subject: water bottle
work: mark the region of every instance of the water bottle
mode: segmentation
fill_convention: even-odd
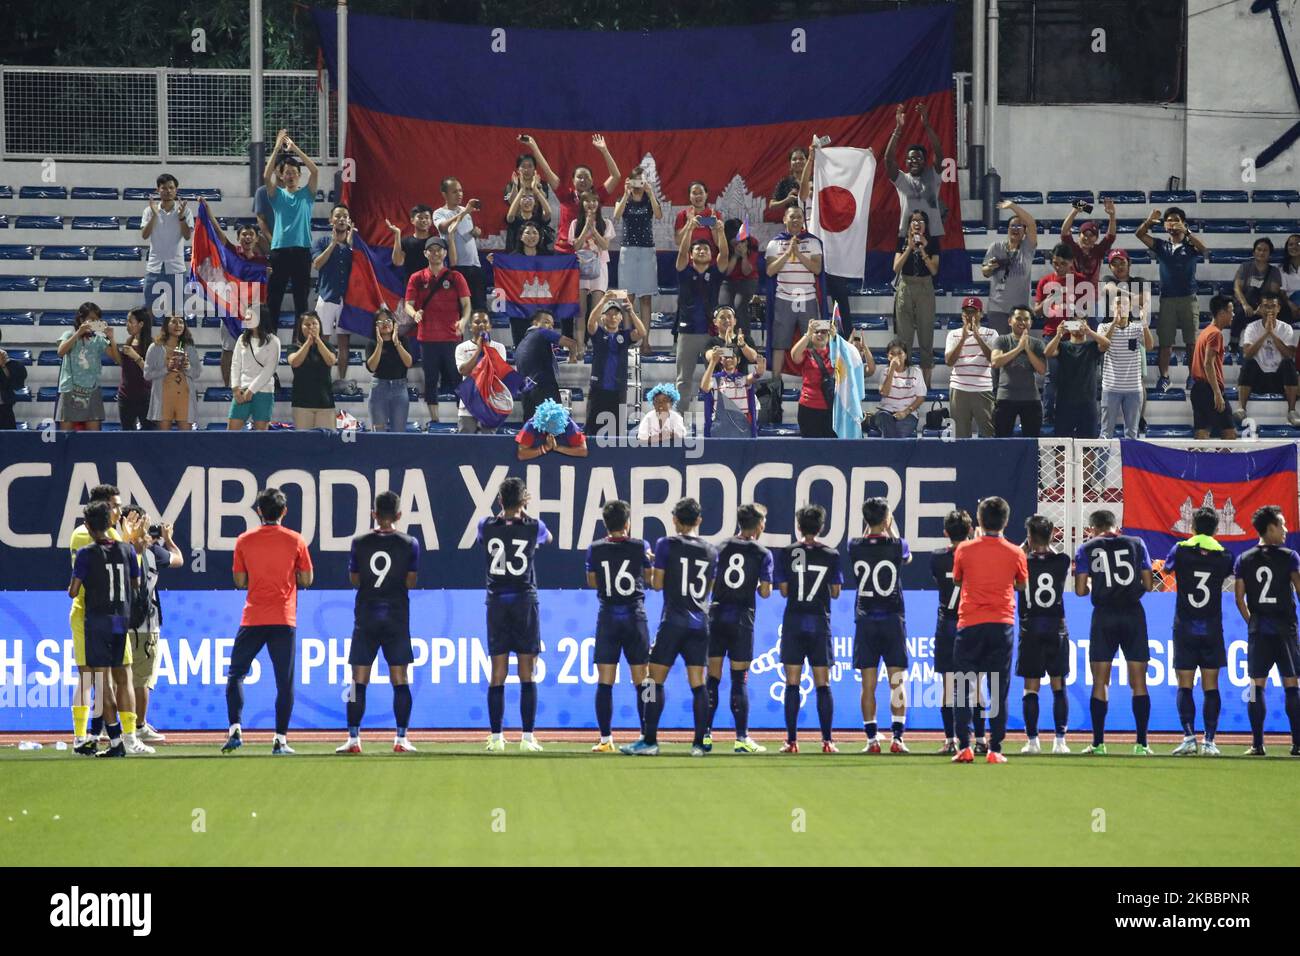
[[[18,745],[18,750],[23,751],[38,751],[44,748],[40,742],[20,741]]]

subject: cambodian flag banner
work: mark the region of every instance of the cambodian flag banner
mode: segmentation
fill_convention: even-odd
[[[1236,556],[1256,543],[1259,537],[1251,526],[1251,516],[1260,506],[1279,505],[1288,528],[1288,547],[1300,547],[1300,522],[1297,497],[1297,447],[1293,444],[1242,452],[1199,452],[1166,448],[1135,440],[1121,442],[1124,501],[1123,522],[1125,532],[1144,539],[1153,557],[1164,556],[1175,543],[1192,535],[1192,513],[1201,506],[1214,507],[1219,514],[1218,540]]]
[[[557,321],[578,316],[579,308],[579,276],[577,258],[572,254],[533,256],[497,253],[493,257],[493,271],[495,286],[500,297],[500,307],[510,318],[525,318],[542,308],[551,311]]]
[[[494,348],[488,347],[482,351],[478,364],[457,388],[457,393],[469,413],[486,428],[495,428],[501,425],[514,409],[514,398],[523,391],[525,380]]]
[[[390,248],[381,247],[375,248],[366,243],[359,234],[354,234],[352,267],[340,317],[340,326],[347,331],[373,338],[375,313],[382,306],[394,311],[405,292],[404,272],[392,264]]]
[[[774,187],[789,174],[789,152],[825,135],[836,146],[871,148],[882,160],[871,190],[867,279],[886,281],[898,234],[899,204],[896,188],[885,178],[883,158],[900,102],[909,107],[899,149],[927,141],[915,104],[925,103],[947,160],[955,159],[955,99],[952,76],[954,8],[946,3],[882,13],[804,19],[745,27],[645,32],[556,31],[469,26],[352,14],[348,21],[349,104],[346,155],[355,161],[355,181],[345,183],[343,199],[369,241],[382,243],[386,219],[405,223],[412,204],[442,205],[436,184],[451,175],[483,206],[474,216],[486,249],[504,247],[504,187],[514,170],[521,132],[532,135],[566,190],[577,165],[589,166],[598,185],[609,173],[590,136],[602,132],[623,178],[638,164],[665,208],[665,218],[654,225],[657,248],[672,251],[674,215],[686,204],[690,181],[698,179],[707,185],[709,202],[726,218],[747,219],[761,246],[782,227],[764,218]],[[940,191],[946,214],[942,275],[969,282],[954,161]],[[313,11],[325,63],[334,75],[338,60],[335,13],[324,8]],[[609,76],[595,81],[591,64],[611,65]],[[621,180],[604,205],[611,207],[623,188]]]
[[[242,315],[247,306],[260,303],[265,299],[268,268],[265,262],[248,260],[237,254],[221,233],[219,224],[211,217],[206,203],[199,203],[191,245],[190,278],[200,287],[232,336],[242,332]]]

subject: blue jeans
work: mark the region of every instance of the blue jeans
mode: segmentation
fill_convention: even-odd
[[[407,381],[403,379],[377,379],[373,381],[369,401],[372,429],[376,431],[405,432],[407,425],[410,401]]]
[[[1101,412],[1101,436],[1105,438],[1114,438],[1114,427],[1122,421],[1124,426],[1124,437],[1132,439],[1138,437],[1139,423],[1144,395],[1142,391],[1118,391],[1103,389]]]
[[[895,418],[893,414],[883,410],[878,410],[873,417],[873,424],[884,438],[914,438],[918,427],[918,419],[916,414],[911,414],[901,420]]]

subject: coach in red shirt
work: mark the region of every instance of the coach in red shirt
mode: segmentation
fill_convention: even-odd
[[[454,391],[461,379],[455,357],[455,349],[464,337],[462,330],[468,328],[471,305],[470,291],[463,276],[447,266],[448,249],[446,240],[439,236],[432,236],[425,242],[425,254],[428,267],[413,274],[408,281],[405,298],[405,307],[416,323],[416,336],[421,345],[421,361],[424,374],[425,398],[432,422],[438,422],[438,396],[440,383],[445,383],[447,391]]]
[[[998,496],[981,500],[978,509],[979,537],[958,545],[954,553],[953,580],[961,588],[953,660],[957,678],[955,718],[960,748],[952,762],[969,763],[975,759],[970,746],[971,704],[977,701],[979,674],[988,674],[990,696],[997,695],[996,709],[990,717],[991,730],[988,763],[1006,763],[1001,749],[1007,726],[1007,707],[1016,610],[1015,591],[1029,580],[1025,552],[1002,537],[1011,512],[1008,503]]]
[[[279,488],[266,488],[258,493],[254,507],[262,522],[261,528],[241,534],[236,542],[232,568],[235,587],[247,590],[247,598],[231,655],[226,695],[230,732],[222,753],[229,753],[242,746],[243,682],[256,656],[265,645],[270,656],[276,684],[275,731],[272,753],[276,755],[295,753],[287,744],[287,732],[294,700],[294,672],[296,652],[296,589],[309,587],[313,579],[313,567],[305,540],[298,533],[280,525],[286,510],[286,497]]]

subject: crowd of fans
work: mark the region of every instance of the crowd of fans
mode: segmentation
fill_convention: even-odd
[[[650,351],[651,298],[660,290],[653,227],[665,214],[641,166],[624,177],[601,135],[591,137],[607,173],[602,182],[583,164],[562,182],[534,138],[526,134],[505,192],[507,250],[525,257],[570,251],[578,258],[579,316],[558,322],[547,308],[510,319],[515,366],[529,385],[520,397],[525,422],[548,400],[563,404],[555,352],[564,349],[571,364],[591,355],[585,429],[619,435],[640,417],[642,438],[651,442],[692,429],[696,397],[704,400],[703,434],[757,436],[761,424],[781,424],[785,379],[799,380],[798,429],[806,437],[835,437],[830,340],[852,329],[847,280],[825,273],[821,240],[806,228],[815,143],[790,151],[789,170],[773,190],[767,214],[784,228],[760,250],[744,223],[726,220],[709,204],[707,184],[693,181],[673,224],[676,246],[675,384],[628,413],[629,356]],[[1253,394],[1282,393],[1292,425],[1300,425],[1291,294],[1300,298],[1300,235],[1289,236],[1280,268],[1270,239],[1260,238],[1226,294],[1212,300],[1213,324],[1198,332],[1197,267],[1208,252],[1180,209],[1154,210],[1135,233],[1157,261],[1162,294],[1157,314],[1125,251],[1116,248],[1116,207],[1105,201],[1106,223],[1079,219],[1081,203],[1066,216],[1043,276],[1032,276],[1041,227],[1030,213],[1010,200],[1006,235],[991,245],[980,270],[989,283],[988,304],[973,295],[962,300],[961,327],[949,331],[941,347],[949,373],[947,409],[935,408],[956,437],[1039,435],[1046,422],[1061,436],[1082,437],[1143,432],[1147,353],[1156,352],[1159,390],[1169,389],[1172,351],[1179,344],[1186,353],[1196,436],[1232,438]],[[246,312],[239,336],[222,327],[221,378],[232,391],[228,427],[267,429],[273,412],[282,344],[277,332],[284,296],[291,291],[296,319],[288,354],[295,428],[335,428],[337,395],[360,391],[349,377],[350,333],[340,324],[352,266],[354,222],[342,203],[331,208],[328,234],[311,243],[311,219],[319,170],[283,129],[277,137],[253,203],[257,226],[243,225],[229,246],[238,256],[270,266],[266,302]],[[391,260],[407,284],[397,311],[380,309],[362,356],[371,377],[370,428],[404,432],[409,419],[408,371],[419,361],[430,421],[439,422],[439,395],[453,391],[490,349],[508,355],[490,336],[486,278],[479,249],[481,205],[451,176],[440,181],[442,206],[413,205],[407,227],[390,222]],[[160,290],[178,290],[196,217],[168,173],[142,216],[148,307],[132,310],[120,345],[95,303],[84,303],[59,344],[59,427],[95,431],[105,417],[98,372],[105,359],[122,366],[118,408],[123,429],[188,428],[196,421],[200,359],[181,314],[181,299],[158,298]],[[901,209],[894,272],[894,338],[880,367],[858,333],[849,336],[880,396],[861,409],[861,426],[886,438],[918,435],[935,365],[936,280],[946,211],[940,199],[941,146],[923,106],[917,107],[929,143],[899,147],[907,113],[899,106],[883,169],[898,192]],[[22,387],[26,371],[0,351],[0,427],[13,427],[13,391]],[[1237,408],[1228,408],[1221,369],[1229,349],[1241,355]],[[460,432],[492,432],[461,402],[456,421]],[[617,237],[619,289],[610,288],[610,249]],[[308,306],[312,271],[317,275],[315,302]]]

